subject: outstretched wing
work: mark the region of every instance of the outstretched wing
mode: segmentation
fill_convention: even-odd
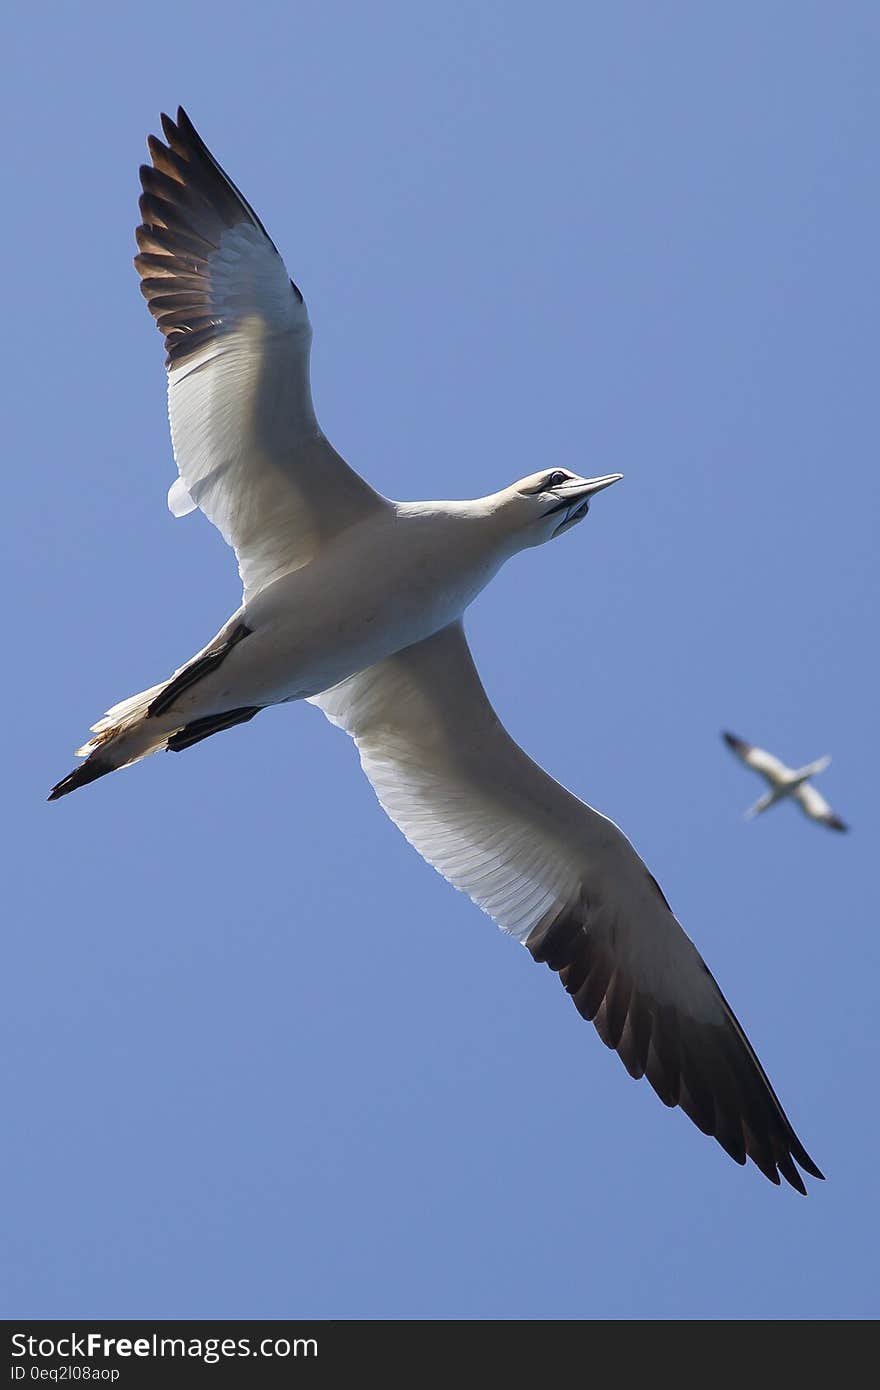
[[[766,751],[743,740],[728,732],[724,732],[722,736],[729,747],[745,764],[763,776],[771,785],[776,786],[792,771],[778,758]]]
[[[802,783],[794,792],[795,797],[808,816],[832,829],[839,831],[845,831],[849,828],[836,814],[818,790],[809,783]]]
[[[316,696],[313,702],[355,739],[363,768],[386,812],[423,857],[559,975],[580,1013],[594,1024],[603,1041],[618,1052],[632,1077],[646,1076],[665,1105],[679,1105],[740,1164],[748,1157],[776,1184],[780,1173],[802,1193],[806,1190],[794,1162],[816,1177],[822,1176],[798,1140],[750,1044],[701,957],[673,915],[656,882],[618,827],[565,790],[527,757],[502,727],[481,684],[459,623]]]
[[[211,155],[182,108],[176,122],[162,115],[166,144],[151,136],[148,143],[153,166],[142,166],[137,266],[143,294],[166,340],[170,426],[180,477],[169,492],[169,506],[177,516],[199,506],[236,552],[246,598],[310,560],[323,542],[385,503],[343,460],[321,433],[312,405],[309,376],[311,328],[305,304],[259,219]]]

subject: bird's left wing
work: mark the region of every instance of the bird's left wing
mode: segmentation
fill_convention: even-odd
[[[247,599],[282,575],[307,563],[325,540],[386,504],[334,451],[317,424],[310,394],[309,360],[312,331],[304,300],[256,214],[220,167],[181,108],[176,122],[162,115],[165,143],[151,136],[148,143],[153,166],[142,166],[137,266],[148,305],[166,339],[169,413],[173,447],[180,476],[169,492],[169,507],[179,516],[198,506],[235,550]]]
[[[676,920],[656,882],[617,826],[573,796],[528,758],[500,724],[480,681],[459,623],[313,698],[329,719],[355,738],[363,768],[387,813],[422,856],[558,974],[577,1007],[636,1079],[645,1074],[665,1105],[679,1105],[740,1164],[748,1157],[776,1184],[780,1173],[800,1192],[805,1188],[794,1162],[816,1177],[822,1176],[798,1140],[750,1044],[695,947]]]
[[[778,786],[791,771],[782,761],[767,751],[747,742],[728,732],[724,732],[722,736],[727,745],[745,764],[762,775],[773,786]]]
[[[803,783],[794,790],[794,795],[807,815],[811,818],[835,830],[846,831],[848,827],[833,810],[816,788],[809,783]]]

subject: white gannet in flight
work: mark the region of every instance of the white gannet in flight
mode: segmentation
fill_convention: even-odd
[[[818,791],[809,784],[809,779],[822,772],[832,761],[827,755],[799,769],[791,769],[769,752],[750,744],[728,732],[724,732],[722,736],[729,747],[748,767],[761,774],[769,784],[770,790],[743,814],[747,820],[753,818],[781,800],[791,797],[795,799],[808,817],[836,831],[845,831],[849,828],[834,812]]]
[[[178,752],[279,702],[307,698],[353,738],[381,805],[424,858],[558,975],[579,1010],[635,1078],[645,1075],[666,1106],[679,1105],[741,1165],[749,1157],[771,1181],[806,1191],[798,1168],[822,1177],[797,1137],[742,1029],[655,880],[617,826],[572,795],[532,762],[504,730],[481,685],[462,628],[462,613],[511,555],[566,533],[585,517],[592,497],[621,475],[585,479],[559,467],[546,467],[494,494],[471,501],[396,503],[377,494],[336,454],[317,424],[309,388],[310,323],[302,296],[255,213],[225,175],[181,109],[176,122],[162,116],[166,143],[150,138],[151,167],[141,168],[140,289],[166,338],[170,424],[179,477],[169,492],[169,508],[178,516],[199,507],[235,550],[244,589],[242,605],[206,647],[168,679],[110,709],[81,751],[87,760],[52,790],[53,799],[162,748]]]

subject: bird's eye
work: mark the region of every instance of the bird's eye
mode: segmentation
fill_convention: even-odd
[[[546,480],[545,487],[550,488],[558,486],[564,483],[568,480],[568,475],[560,470],[556,470],[551,473]]]

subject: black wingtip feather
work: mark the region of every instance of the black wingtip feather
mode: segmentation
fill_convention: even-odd
[[[824,1181],[826,1177],[811,1158],[795,1135],[793,1133],[790,1137],[790,1147],[793,1158],[801,1168],[816,1179]]]
[[[807,1196],[807,1190],[802,1178],[789,1154],[780,1151],[775,1158],[779,1171],[789,1184],[803,1196]]]
[[[163,111],[160,121],[166,144],[151,134],[146,144],[153,163],[141,165],[140,176],[144,192],[140,202],[142,224],[136,232],[140,253],[133,262],[142,279],[151,282],[163,277],[174,281],[177,291],[194,290],[197,294],[211,292],[210,262],[229,230],[248,223],[260,231],[273,252],[275,248],[257,214],[207,148],[184,108],[179,107],[176,121]],[[222,312],[211,316],[210,322],[195,330],[191,304],[181,303],[172,320],[164,319],[159,326],[166,336],[166,366],[179,366],[201,350],[215,337],[227,331]],[[291,292],[302,302],[302,293],[291,281]],[[153,290],[144,293],[152,311]]]
[[[782,1179],[802,1195],[807,1190],[795,1163],[814,1178],[823,1176],[797,1138],[747,1038],[719,990],[718,997],[729,1018],[724,1026],[701,1027],[674,1008],[642,996],[603,943],[602,933],[591,929],[591,910],[582,893],[577,900],[547,916],[534,929],[525,943],[534,959],[555,970],[582,1016],[593,1021],[603,1042],[617,1050],[632,1077],[645,1076],[661,1101],[668,1107],[679,1105],[700,1130],[714,1139],[739,1166],[751,1160],[768,1181],[779,1187]],[[718,984],[703,965],[715,989]]]

